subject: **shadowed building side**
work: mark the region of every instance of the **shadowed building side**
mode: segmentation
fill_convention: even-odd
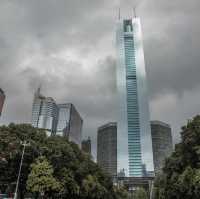
[[[2,113],[2,112],[5,99],[5,95],[4,91],[0,88],[0,117]]]
[[[171,129],[170,125],[160,121],[151,121],[151,131],[152,137],[153,151],[153,155],[155,171],[157,173],[161,170],[164,164],[165,158],[167,158],[171,154],[173,150],[173,146]]]
[[[83,151],[88,154],[91,155],[91,140],[89,136],[87,140],[82,140],[81,147],[82,151]]]
[[[101,168],[112,176],[114,176],[113,177],[117,175],[117,123],[113,122],[104,125],[98,128],[97,137],[97,162]]]

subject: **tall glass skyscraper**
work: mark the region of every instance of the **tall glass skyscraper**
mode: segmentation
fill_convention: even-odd
[[[55,101],[50,97],[46,97],[40,94],[40,87],[35,94],[34,97],[33,105],[32,110],[32,124],[34,127],[41,128],[46,130],[48,135],[55,134],[56,132],[58,113],[58,108]]]
[[[67,103],[63,104],[57,104],[59,112],[58,117],[58,123],[57,128],[56,135],[59,135],[68,137],[69,141],[71,141],[77,144],[81,147],[82,130],[83,122],[83,121],[79,113],[76,109],[74,105],[70,103]]]
[[[144,57],[140,18],[133,18],[131,19],[119,19],[117,26],[116,42],[117,46],[117,72],[118,98],[119,102],[118,105],[119,111],[118,115],[117,140],[117,154],[118,172],[125,172],[125,176],[136,177],[140,177],[144,176],[144,166],[148,172],[154,170],[153,162],[152,143],[150,127],[149,112],[148,98],[147,94],[145,66]]]

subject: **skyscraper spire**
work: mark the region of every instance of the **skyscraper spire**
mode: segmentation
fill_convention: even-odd
[[[35,97],[39,97],[42,96],[41,93],[41,83],[40,83],[35,93]]]

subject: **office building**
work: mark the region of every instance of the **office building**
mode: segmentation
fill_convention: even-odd
[[[170,125],[160,121],[152,121],[151,124],[152,143],[153,145],[153,155],[154,163],[155,173],[159,172],[162,168],[164,164],[165,158],[166,158],[171,154],[173,150],[173,146],[171,129]]]
[[[131,177],[142,177],[144,173],[144,164],[147,171],[154,171],[153,159],[152,144],[150,124],[149,113],[149,108],[147,90],[144,56],[143,47],[141,26],[139,18],[132,18],[130,19],[119,19],[117,23],[116,45],[117,53],[117,75],[118,97],[118,107],[119,111],[117,125],[118,123],[117,134],[117,148],[118,172],[124,170],[126,176]]]
[[[83,151],[88,154],[91,155],[91,140],[89,136],[87,140],[83,140],[81,145],[83,145],[81,147],[82,151]]]
[[[58,112],[58,108],[55,101],[50,97],[46,97],[40,94],[40,87],[35,94],[34,97],[32,109],[32,126],[43,129],[45,129],[47,133],[47,135],[50,135],[55,134],[57,125]]]
[[[2,112],[5,99],[5,95],[4,91],[0,88],[0,117],[2,113]]]
[[[71,141],[81,146],[81,141],[82,129],[83,121],[81,118],[74,105],[70,103],[60,104],[56,104],[56,103],[53,98],[43,96],[40,92],[40,88],[38,88],[38,89],[34,96],[32,111],[32,126],[39,128],[45,129],[47,133],[47,135],[57,135],[64,136],[68,137],[69,141]]]
[[[116,176],[117,172],[117,123],[112,122],[104,125],[98,128],[97,137],[97,162],[100,166],[103,169],[112,176]]]
[[[57,128],[56,135],[67,136],[69,140],[77,144],[81,147],[82,130],[83,122],[83,121],[80,115],[73,104],[69,103],[64,103],[66,104],[58,104],[58,123]]]

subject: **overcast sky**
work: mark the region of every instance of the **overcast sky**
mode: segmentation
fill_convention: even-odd
[[[126,0],[121,1],[117,0],[0,0],[0,87],[6,92],[6,101],[0,123],[5,124],[12,122],[30,122],[33,94],[40,83],[42,83],[42,94],[53,97],[58,103],[73,102],[84,120],[84,128],[83,137],[91,136],[93,143],[93,151],[95,155],[97,127],[107,122],[116,120],[116,112],[115,43],[115,28],[118,8],[121,7],[121,17],[133,17],[133,8],[137,3],[137,15],[141,17],[144,41],[144,46],[149,92],[151,119],[164,121],[172,125],[174,142],[178,142],[180,128],[187,120],[200,112],[200,0],[175,0],[171,1],[161,0],[146,0],[142,1]]]

